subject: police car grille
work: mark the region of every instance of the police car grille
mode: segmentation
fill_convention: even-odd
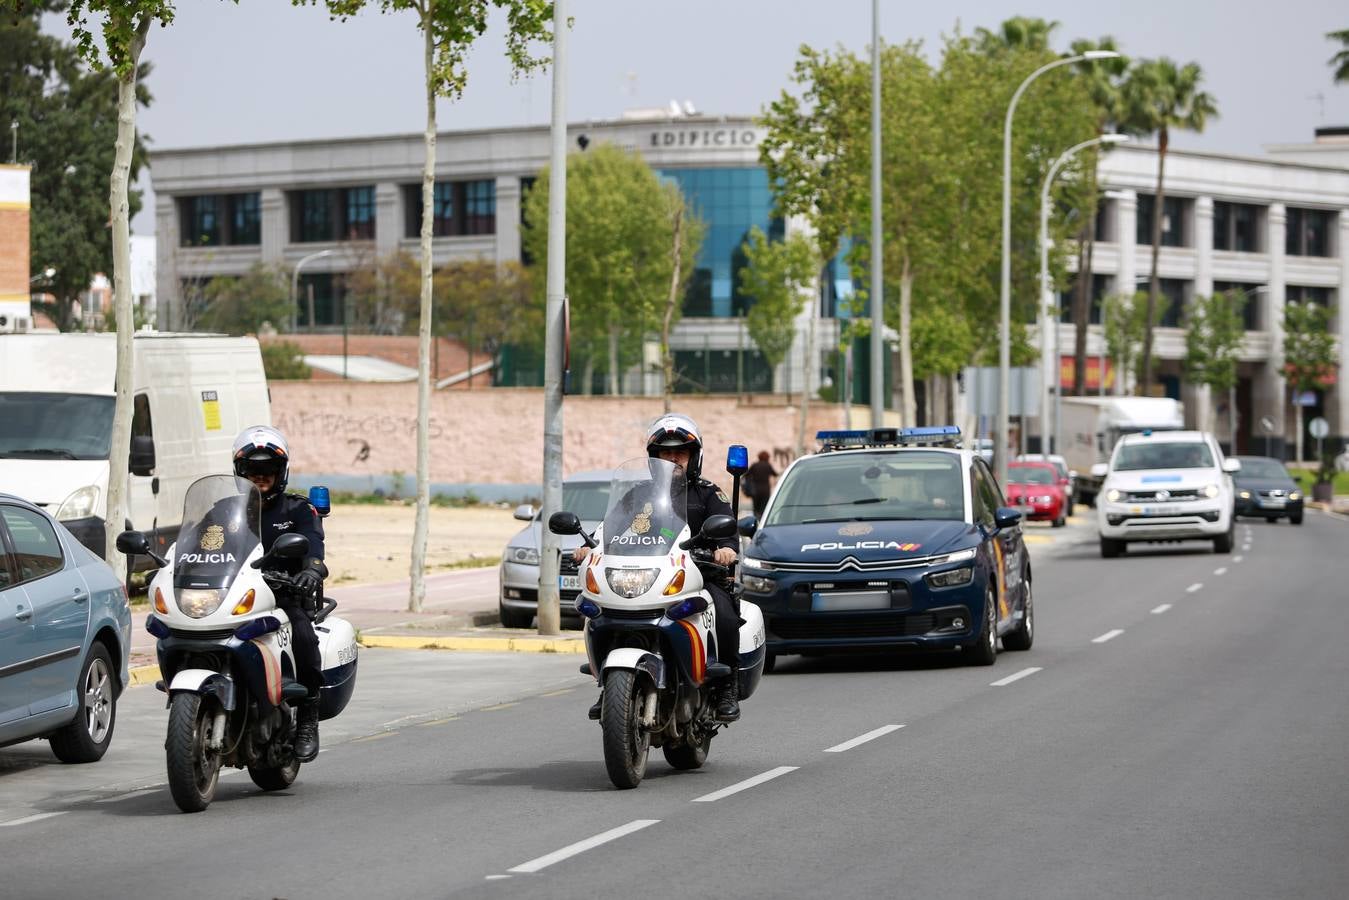
[[[841,638],[872,638],[920,636],[936,628],[936,615],[926,613],[905,615],[829,617],[823,615],[797,619],[779,618],[770,620],[769,628],[777,637],[787,640],[799,640]]]
[[[831,573],[849,571],[876,571],[909,568],[926,567],[942,560],[945,555],[916,558],[873,560],[860,561],[851,555],[838,562],[781,562],[775,561],[771,563],[772,569],[782,571]]]
[[[1176,502],[1191,501],[1199,499],[1199,491],[1195,489],[1179,489],[1161,492],[1167,495],[1159,499],[1157,490],[1130,491],[1127,495],[1127,502]]]

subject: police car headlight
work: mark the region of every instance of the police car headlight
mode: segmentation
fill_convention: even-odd
[[[769,578],[751,575],[743,575],[742,580],[745,590],[750,592],[763,594],[772,593],[776,587],[776,583],[773,579]]]
[[[607,568],[604,573],[609,586],[614,592],[627,599],[635,598],[647,592],[652,586],[660,570],[656,568],[625,569]]]
[[[63,501],[56,514],[56,518],[60,521],[66,521],[84,518],[92,515],[99,495],[99,488],[95,485],[88,485],[74,491]]]
[[[1203,492],[1204,496],[1211,499],[1219,496],[1220,488],[1215,484],[1211,484],[1203,487]]]
[[[1293,491],[1288,494],[1288,499],[1291,501],[1296,501],[1302,499],[1302,495],[1297,491]],[[1247,496],[1244,493],[1243,496]]]
[[[968,585],[973,579],[973,566],[965,566],[960,568],[930,574],[925,577],[931,587],[941,588]]]
[[[1239,494],[1240,498],[1244,500],[1250,500],[1252,495],[1250,491],[1242,490]]]
[[[1113,488],[1106,491],[1106,499],[1110,502],[1118,502],[1123,494],[1117,489]]]
[[[539,551],[535,548],[518,546],[509,548],[508,553],[508,559],[512,562],[519,564],[537,566],[540,562]]]
[[[973,548],[968,548],[963,550],[957,551],[947,556],[944,562],[951,563],[960,562],[974,559],[977,551]]]
[[[742,559],[740,564],[742,569],[748,568],[755,569],[771,570],[774,567],[769,562],[746,556]]]
[[[181,589],[176,592],[176,601],[180,610],[190,617],[197,618],[203,618],[212,614],[219,608],[226,594],[226,590],[208,589]]]

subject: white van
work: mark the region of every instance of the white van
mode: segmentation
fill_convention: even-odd
[[[89,549],[103,557],[116,360],[116,334],[30,334],[0,334],[0,491],[27,499],[59,519]],[[250,424],[270,424],[270,403],[259,346],[255,338],[145,332],[134,335],[133,419],[127,493],[128,527],[153,535],[152,546],[162,554],[177,534],[185,490],[197,477],[231,472],[231,445],[237,433]]]

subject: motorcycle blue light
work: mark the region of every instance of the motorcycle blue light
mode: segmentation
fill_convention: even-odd
[[[681,620],[702,612],[707,608],[708,604],[707,600],[700,596],[693,596],[683,600],[669,608],[666,612],[666,616],[673,621]]]
[[[235,629],[234,636],[241,641],[249,641],[280,629],[280,622],[275,616],[263,616],[245,623]]]
[[[742,445],[732,445],[728,448],[727,457],[727,470],[731,472],[738,470],[747,470],[749,465],[748,460],[748,451],[746,446]]]
[[[327,517],[331,511],[329,490],[326,486],[318,485],[314,485],[309,489],[308,498],[310,503],[320,517]]]
[[[148,616],[145,625],[146,630],[153,636],[161,639],[169,637],[171,633],[169,626],[160,619],[154,616]]]
[[[575,604],[575,609],[583,616],[587,618],[596,618],[602,614],[602,610],[600,606],[591,599],[583,597],[579,597]]]

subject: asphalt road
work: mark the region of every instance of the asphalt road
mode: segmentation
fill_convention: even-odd
[[[1348,522],[1311,513],[1302,527],[1243,521],[1233,555],[1216,555],[1201,545],[1130,552],[1124,559],[1101,560],[1089,528],[1076,527],[1053,550],[1034,547],[1038,635],[1031,652],[1001,654],[994,668],[965,668],[942,658],[786,659],[744,706],[745,718],[714,741],[706,768],[677,774],[657,754],[637,791],[616,792],[604,776],[598,727],[584,717],[594,689],[575,672],[576,658],[381,651],[365,655],[354,709],[325,726],[325,752],[287,793],[263,796],[242,776],[226,778],[214,806],[201,815],[180,815],[161,784],[163,709],[149,687],[128,693],[113,752],[102,764],[75,769],[41,762],[41,743],[0,750],[0,857],[5,861],[1,894],[26,897],[617,897],[657,892],[745,897],[1349,897],[1349,691]]]

